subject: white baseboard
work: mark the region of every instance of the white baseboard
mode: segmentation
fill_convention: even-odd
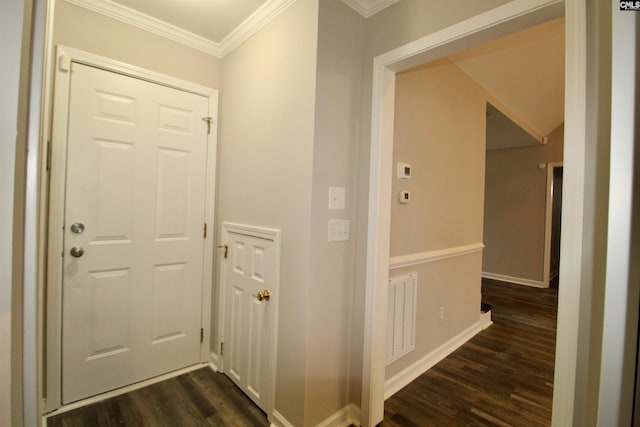
[[[487,329],[489,327],[493,324],[491,316],[491,310],[488,311],[480,314],[480,323],[483,330]]]
[[[548,284],[543,281],[539,281],[498,274],[490,273],[486,272],[482,272],[482,277],[484,278],[513,283],[523,285],[540,288],[548,288]]]
[[[483,329],[482,322],[478,321],[462,332],[437,348],[397,374],[385,381],[384,386],[384,399],[387,399],[410,383],[435,365],[461,346]]]
[[[360,425],[360,408],[353,403],[346,406],[331,416],[320,423],[315,426],[317,427],[346,427],[352,424],[358,426]]]
[[[272,417],[270,417],[270,427],[294,427],[283,415],[276,410],[274,410],[272,414]]]
[[[209,365],[211,369],[215,372],[219,372],[218,355],[214,353],[210,353],[210,358]]]

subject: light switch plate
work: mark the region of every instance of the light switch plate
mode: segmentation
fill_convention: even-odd
[[[411,165],[406,163],[401,162],[397,162],[397,177],[398,179],[407,180],[411,178]]]
[[[331,210],[343,210],[345,207],[345,187],[329,187],[329,201],[328,208]]]
[[[350,220],[329,220],[328,225],[328,242],[333,242],[348,241],[350,237],[350,230],[349,232],[350,224]]]

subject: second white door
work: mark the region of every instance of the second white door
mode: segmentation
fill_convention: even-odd
[[[228,377],[266,413],[270,414],[273,396],[273,371],[275,340],[275,318],[277,306],[279,231],[224,224],[224,240],[227,246],[227,256],[225,268],[225,292],[224,371]]]
[[[207,130],[202,118],[208,116],[208,98],[96,68],[73,63],[69,98],[65,213],[62,342],[62,401],[68,403],[197,363],[200,359],[203,268]]]

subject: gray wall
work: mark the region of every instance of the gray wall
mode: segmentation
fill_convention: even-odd
[[[527,147],[492,150],[486,152],[486,176],[485,199],[483,272],[543,283],[548,279],[544,277],[544,264],[547,179],[547,170],[537,168],[540,163],[561,162],[563,158],[564,136],[562,125],[549,135],[547,144]]]
[[[17,140],[23,129],[19,129],[18,122],[24,120],[24,114],[19,113],[19,106],[26,98],[26,94],[20,92],[21,82],[26,76],[21,60],[23,44],[23,31],[30,29],[30,25],[24,25],[25,3],[21,1],[3,4],[3,10],[0,16],[0,49],[4,62],[0,70],[0,141],[0,204],[2,211],[0,218],[0,410],[3,425],[20,425],[22,421],[21,334],[20,279],[21,272],[14,270],[15,261],[21,259],[21,255],[14,247],[14,241],[21,241],[20,228],[14,230],[14,222],[21,223],[21,193],[15,187],[22,187],[15,178],[24,172],[25,165],[16,161],[25,155],[17,155],[17,151],[24,148],[24,141]]]
[[[221,133],[219,149],[218,204],[218,222],[228,221],[282,229],[277,358],[275,409],[294,425],[304,425],[307,358],[309,305],[315,299],[310,296],[311,197],[313,161],[317,47],[318,0],[298,0],[282,14],[226,57],[223,62],[224,77],[221,106]]]
[[[310,339],[308,343],[307,393],[306,400],[307,411],[305,415],[306,425],[316,425],[349,403],[349,391],[354,382],[360,384],[361,371],[352,371],[350,364],[351,348],[361,346],[362,337],[354,336],[350,323],[353,303],[356,236],[354,230],[356,217],[358,126],[361,105],[364,32],[365,20],[340,0],[320,0],[315,126],[313,165],[311,239],[311,269],[308,318]],[[328,219],[350,219],[351,237],[348,242],[327,243]],[[345,211],[328,210],[328,190],[330,186],[344,187],[346,191]]]

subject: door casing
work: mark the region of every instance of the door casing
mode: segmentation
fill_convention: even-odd
[[[44,358],[46,385],[46,397],[44,413],[61,408],[61,382],[62,272],[61,254],[63,250],[63,230],[64,218],[67,132],[68,98],[70,83],[70,64],[74,62],[83,64],[203,96],[208,98],[210,115],[212,119],[208,140],[205,193],[205,220],[208,230],[204,246],[203,288],[202,295],[202,327],[205,328],[200,353],[200,363],[210,363],[210,348],[211,302],[213,275],[214,243],[216,238],[214,234],[215,190],[217,143],[218,92],[213,89],[131,65],[69,47],[58,45],[56,53],[52,129],[49,160],[50,164],[50,178],[47,257],[46,322],[45,330],[46,354]]]

